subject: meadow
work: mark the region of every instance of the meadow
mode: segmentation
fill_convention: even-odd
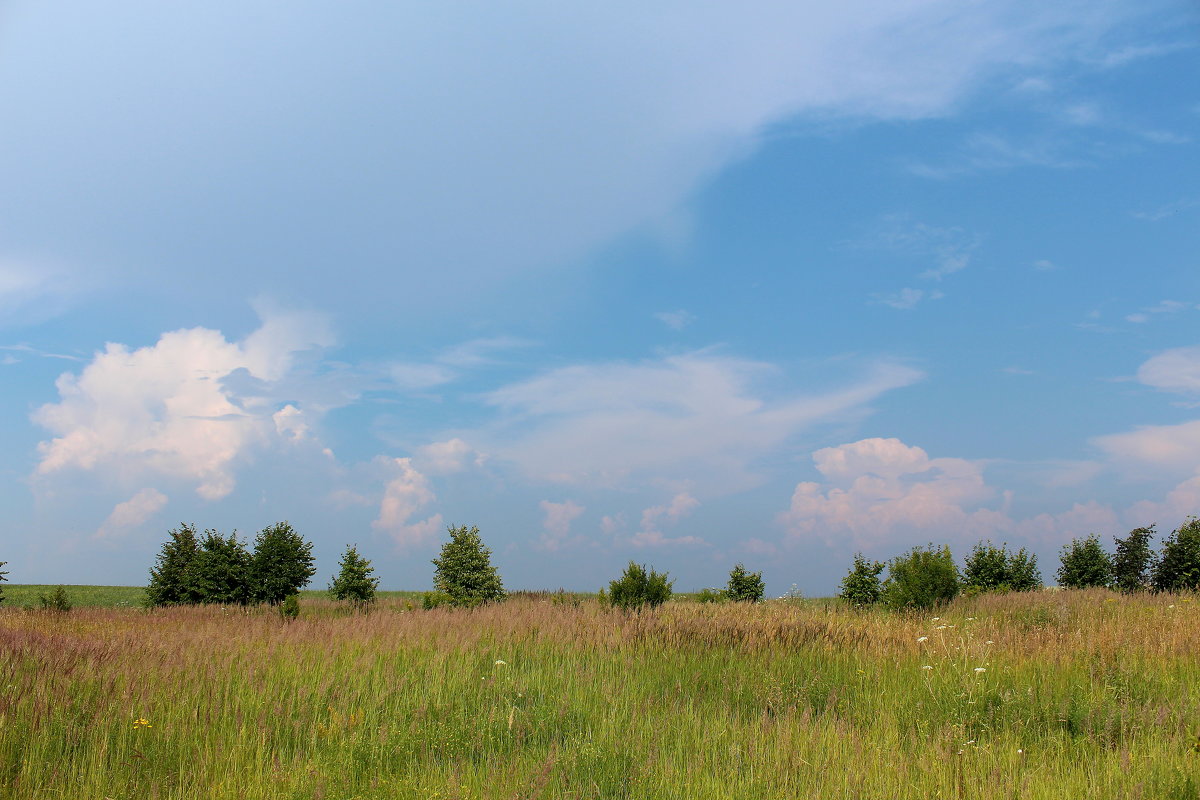
[[[934,613],[904,614],[795,600],[749,605],[673,601],[651,612],[626,614],[574,596],[529,595],[473,610],[416,610],[408,596],[385,596],[369,614],[355,614],[318,595],[305,597],[300,618],[289,623],[269,609],[79,607],[67,613],[0,607],[0,798],[621,798],[1200,798],[1200,604],[1190,595],[1124,595],[1089,590],[964,597]]]

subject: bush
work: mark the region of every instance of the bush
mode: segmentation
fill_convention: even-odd
[[[856,553],[853,560],[853,565],[841,583],[841,590],[839,597],[845,600],[855,607],[860,607],[874,604],[880,601],[882,588],[879,576],[883,570],[885,565],[878,561],[869,561],[860,553]]]
[[[1116,548],[1112,563],[1113,586],[1123,592],[1129,593],[1145,590],[1149,582],[1149,572],[1153,553],[1149,545],[1156,526],[1152,526],[1134,529],[1125,539],[1114,538]]]
[[[299,594],[292,594],[287,597],[279,607],[279,611],[281,616],[284,620],[289,622],[299,617],[300,610]]]
[[[264,529],[257,535],[248,569],[251,602],[265,602],[276,606],[308,584],[315,573],[312,543],[304,540],[290,525],[286,520]]]
[[[996,547],[990,541],[977,543],[965,561],[962,577],[963,587],[979,592],[1029,591],[1041,587],[1041,576],[1036,564],[1036,555],[1029,554],[1024,547],[1015,552],[1008,551],[1006,543]]]
[[[1176,592],[1188,590],[1193,591],[1200,589],[1200,519],[1194,517],[1189,519],[1168,537],[1164,540],[1162,550],[1152,570],[1152,585],[1155,591],[1163,591]]]
[[[884,603],[892,609],[917,608],[931,608],[951,601],[959,592],[958,572],[948,545],[936,548],[931,544],[924,548],[917,547],[905,555],[894,559],[888,564],[889,576],[882,586],[881,597]]]
[[[425,610],[430,610],[445,606],[453,606],[452,598],[447,593],[439,591],[425,592],[422,597],[422,608]]]
[[[737,602],[750,602],[755,603],[761,601],[765,593],[765,588],[761,572],[748,572],[742,563],[738,563],[731,571],[727,586],[724,591],[725,595],[731,600]]]
[[[1113,573],[1112,561],[1101,545],[1097,536],[1093,534],[1084,539],[1074,538],[1069,544],[1064,546],[1060,554],[1060,566],[1056,574],[1059,585],[1068,588],[1108,587],[1112,581]]]
[[[651,568],[648,573],[644,567],[631,561],[620,578],[610,582],[606,600],[613,606],[627,610],[634,609],[640,610],[643,606],[657,607],[670,598],[673,588],[673,581],[667,581],[668,573],[658,573]]]
[[[348,546],[339,563],[340,569],[329,585],[330,594],[336,600],[347,600],[356,608],[362,608],[374,602],[379,579],[371,576],[374,571],[370,561],[360,556],[355,546]]]
[[[199,550],[195,526],[183,522],[178,529],[168,531],[169,540],[163,544],[154,566],[150,571],[150,582],[146,590],[146,605],[159,606],[199,602],[201,598],[197,594],[193,583],[192,568]]]
[[[44,594],[39,594],[39,603],[42,609],[62,613],[68,612],[72,610],[72,605],[67,596],[64,587],[60,585],[48,595]]]
[[[725,590],[720,590],[713,588],[703,588],[696,594],[696,600],[701,603],[720,603],[725,602],[730,599]]]
[[[214,530],[206,530],[204,538],[188,572],[190,579],[189,593],[198,598],[198,602],[231,605],[246,605],[253,597],[249,580],[251,556],[235,532],[226,537]]]
[[[501,580],[495,567],[490,564],[490,550],[483,545],[477,527],[451,527],[447,528],[452,540],[444,544],[439,558],[432,561],[435,566],[434,587],[449,596],[451,604],[457,606],[472,606],[504,599],[505,595]]]

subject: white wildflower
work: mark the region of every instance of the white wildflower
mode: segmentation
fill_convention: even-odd
[[[507,662],[503,660],[496,660],[495,663],[496,666],[502,666],[507,665]]]
[[[918,643],[927,641],[928,640],[928,636],[921,636],[916,639]]]
[[[923,665],[920,669],[927,670],[932,670],[934,666],[928,665]]]
[[[982,667],[977,667],[973,669],[975,673],[979,674],[987,671],[986,668]]]

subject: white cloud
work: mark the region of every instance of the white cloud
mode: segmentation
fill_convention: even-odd
[[[1095,437],[1092,441],[1122,468],[1146,467],[1173,470],[1192,470],[1200,466],[1200,420],[1175,425],[1141,426],[1132,431]]]
[[[699,501],[687,492],[676,493],[668,504],[649,507],[643,510],[640,530],[631,537],[630,544],[637,547],[691,546],[708,544],[705,540],[699,537],[688,535],[675,537],[667,536],[661,528],[675,526],[700,505]]]
[[[372,522],[372,528],[388,535],[400,550],[422,546],[433,542],[443,527],[443,519],[440,513],[416,522],[410,521],[421,509],[436,500],[436,496],[432,490],[426,477],[413,468],[410,458],[389,458],[381,456],[376,458],[375,464],[391,475],[386,484],[377,519]]]
[[[929,291],[913,288],[903,288],[898,292],[890,294],[877,294],[872,297],[879,303],[900,310],[909,310],[914,308],[924,299],[934,300],[941,299],[945,295],[939,291]]]
[[[581,506],[570,500],[560,503],[544,500],[538,504],[544,514],[543,526],[545,533],[539,538],[539,546],[543,549],[551,551],[558,550],[569,541],[572,522],[585,512],[585,507]]]
[[[1142,309],[1138,312],[1129,314],[1125,317],[1126,321],[1134,323],[1145,323],[1149,321],[1156,315],[1171,315],[1183,311],[1200,309],[1196,303],[1170,300],[1164,300],[1153,306]]]
[[[683,329],[695,321],[696,317],[688,311],[680,309],[681,310],[656,312],[653,316],[665,325],[672,330],[679,331]]]
[[[144,488],[129,499],[116,505],[108,517],[93,536],[97,539],[115,539],[125,535],[145,522],[162,509],[168,501],[167,496],[153,488]]]
[[[44,476],[70,469],[112,471],[132,479],[144,473],[166,475],[194,483],[199,496],[218,500],[233,491],[235,463],[248,449],[282,439],[295,440],[305,437],[309,428],[296,404],[277,410],[271,385],[287,377],[298,353],[332,343],[324,318],[309,314],[269,312],[260,327],[241,343],[227,341],[219,331],[197,328],[164,333],[155,345],[134,350],[110,342],[79,374],[65,373],[56,381],[60,401],[42,406],[33,415],[34,421],[55,435],[40,444],[36,474]]]
[[[504,412],[499,424],[474,434],[496,458],[513,462],[535,477],[557,481],[618,486],[634,476],[649,480],[696,480],[709,492],[733,491],[758,482],[750,468],[752,461],[780,447],[790,437],[809,427],[863,413],[864,407],[885,392],[914,383],[923,375],[911,367],[883,362],[871,366],[857,381],[813,395],[770,395],[758,386],[780,378],[780,370],[768,364],[698,352],[637,363],[621,362],[563,367],[487,394],[486,401]]]
[[[419,463],[425,471],[435,474],[450,474],[463,471],[467,467],[469,460],[477,466],[482,466],[486,457],[474,451],[466,441],[456,437],[445,441],[435,442],[419,447],[417,451]]]
[[[1038,259],[1033,262],[1032,266],[1039,271],[1052,271],[1058,269],[1058,265],[1048,259]]]
[[[1170,392],[1200,394],[1200,345],[1167,350],[1151,358],[1142,364],[1137,373],[1137,379],[1145,385]]]

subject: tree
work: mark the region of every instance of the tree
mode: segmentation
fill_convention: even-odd
[[[765,594],[765,588],[761,572],[748,572],[740,561],[731,571],[724,593],[730,600],[741,602],[760,602]]]
[[[1143,590],[1147,587],[1152,557],[1150,542],[1153,535],[1155,525],[1132,530],[1124,539],[1114,537],[1116,549],[1112,561],[1114,585],[1120,591],[1130,593]]]
[[[348,600],[357,609],[374,602],[379,579],[371,576],[374,571],[370,561],[360,556],[355,546],[348,546],[339,563],[339,574],[334,577],[329,585],[331,596],[337,600]]]
[[[1036,555],[1029,553],[1024,547],[1015,552],[1008,551],[1006,543],[996,548],[991,541],[976,543],[965,562],[962,574],[962,585],[981,591],[1028,591],[1041,587],[1041,575],[1036,563]]]
[[[44,610],[65,613],[72,610],[72,605],[66,594],[64,586],[59,585],[54,591],[49,594],[41,593],[38,598],[40,606]]]
[[[250,560],[248,577],[251,588],[251,601],[277,605],[309,583],[316,570],[312,553],[313,543],[305,541],[290,525],[286,520],[261,530],[255,540],[253,554]]]
[[[879,576],[885,567],[884,563],[877,561],[869,561],[860,553],[856,553],[850,570],[841,583],[840,597],[856,607],[875,604],[880,600],[882,588]]]
[[[884,583],[881,596],[886,605],[894,609],[913,608],[930,608],[950,601],[959,593],[958,571],[948,546],[936,548],[931,544],[926,547],[916,547],[908,553],[892,560],[888,565],[889,577]]]
[[[1099,538],[1094,533],[1084,539],[1074,538],[1069,544],[1064,546],[1060,554],[1060,566],[1056,574],[1059,585],[1068,588],[1108,587],[1112,581],[1113,567],[1111,559],[1100,543]]]
[[[671,597],[674,581],[667,581],[668,573],[657,573],[652,567],[648,572],[644,566],[631,561],[620,578],[609,583],[608,602],[612,605],[626,610],[635,609],[639,610],[644,606],[657,607]]]
[[[1195,591],[1200,589],[1200,518],[1191,517],[1163,542],[1162,550],[1152,569],[1151,583],[1155,591],[1177,592],[1186,590]]]
[[[451,540],[443,545],[439,558],[432,561],[435,566],[434,587],[448,596],[453,606],[472,606],[503,599],[505,595],[500,576],[490,562],[490,550],[483,545],[478,527],[448,527]]]
[[[0,583],[8,581],[6,577],[9,573],[1,569],[8,563],[0,561]],[[0,604],[2,604],[4,597],[3,588],[4,587],[0,586]]]
[[[192,588],[200,603],[235,604],[245,605],[253,599],[249,580],[251,556],[235,532],[226,537],[215,530],[207,530],[190,569]]]
[[[146,590],[146,605],[159,606],[199,602],[200,598],[194,587],[192,568],[199,550],[195,526],[183,522],[179,528],[168,531],[169,540],[163,544],[154,566],[150,571],[150,582]]]

